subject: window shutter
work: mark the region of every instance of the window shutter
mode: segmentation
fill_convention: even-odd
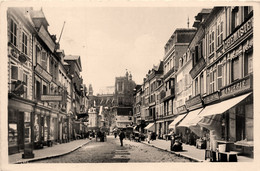
[[[18,80],[23,81],[23,69],[19,68],[18,71]]]

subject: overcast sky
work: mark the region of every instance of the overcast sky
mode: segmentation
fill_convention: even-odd
[[[64,49],[66,55],[80,55],[83,71],[81,72],[85,84],[92,84],[95,94],[99,92],[101,87],[114,85],[115,81],[115,77],[125,75],[126,69],[132,73],[133,79],[137,84],[141,84],[143,79],[147,73],[154,65],[158,65],[160,60],[163,60],[164,50],[164,46],[176,28],[187,28],[187,18],[189,17],[191,27],[194,21],[194,16],[201,11],[202,7],[198,7],[194,8],[190,7],[78,7],[42,7],[49,24],[49,30],[51,34],[56,34],[58,39],[60,35],[64,20],[66,22],[60,43],[62,49]]]

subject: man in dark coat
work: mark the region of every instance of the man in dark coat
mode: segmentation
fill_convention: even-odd
[[[125,137],[125,133],[121,130],[119,135],[121,146],[123,146],[123,140]]]

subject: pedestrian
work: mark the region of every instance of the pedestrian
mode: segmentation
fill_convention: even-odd
[[[123,140],[125,137],[125,133],[121,130],[119,134],[119,135],[121,146],[123,146]]]
[[[151,137],[151,133],[152,132],[148,131],[148,143],[150,143]]]

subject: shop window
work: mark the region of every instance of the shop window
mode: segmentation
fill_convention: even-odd
[[[240,72],[239,61],[239,57],[238,57],[232,60],[232,72],[231,76],[232,82],[235,81],[240,78]]]
[[[16,146],[18,143],[18,136],[17,121],[17,116],[15,112],[16,111],[10,110],[8,112],[8,146]]]
[[[28,37],[27,36],[23,31],[22,36],[22,52],[27,55],[28,53],[27,45],[28,41]]]
[[[252,73],[253,71],[253,50],[251,50],[247,53],[245,53],[244,64],[244,76],[246,76]]]
[[[253,135],[254,135],[253,131],[254,131],[253,125],[254,123],[253,108],[253,104],[248,104],[250,105],[245,105],[245,124],[246,134],[246,138],[248,141],[252,141],[254,140]]]
[[[30,143],[31,141],[31,122],[30,124],[31,120],[31,113],[27,112],[24,112],[24,143]]]
[[[223,68],[221,64],[217,66],[217,74],[218,72],[217,76],[218,88],[218,91],[221,87],[222,89],[223,83],[222,84],[223,76]]]
[[[17,46],[17,25],[11,18],[10,25],[10,31],[9,29],[10,37],[10,42],[15,46]]]
[[[235,107],[237,108],[236,111],[237,112],[236,117],[236,141],[244,140],[245,138],[245,115],[244,106],[242,105],[240,106]]]

